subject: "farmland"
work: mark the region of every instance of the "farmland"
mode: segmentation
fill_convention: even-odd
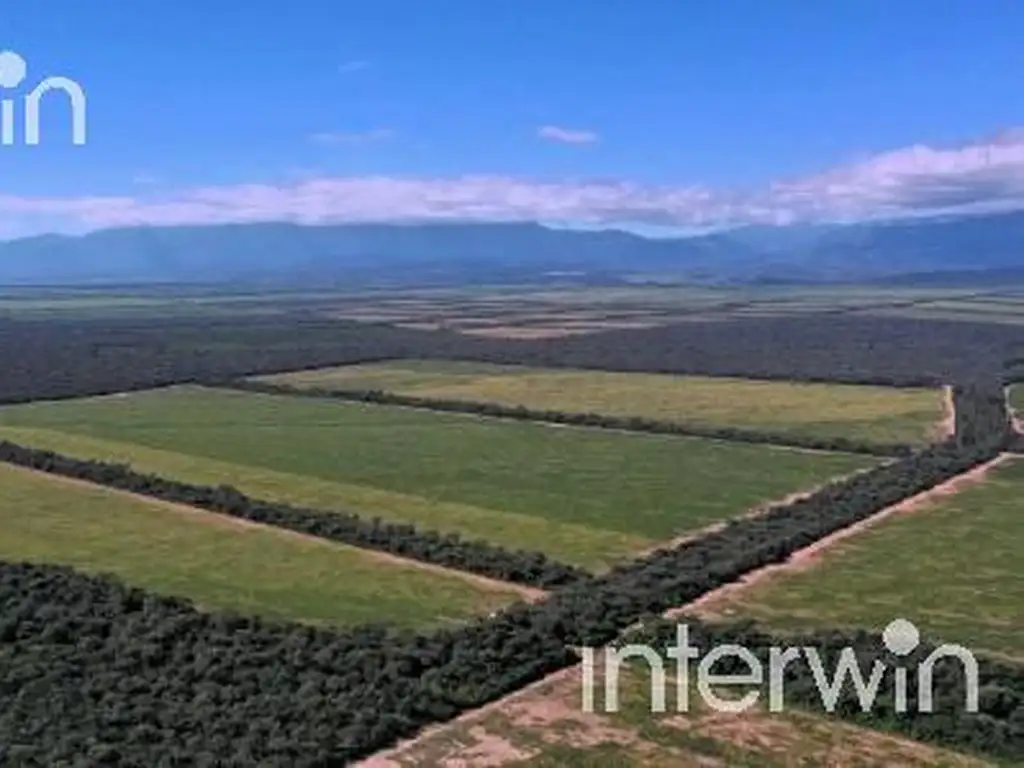
[[[908,389],[685,376],[597,371],[562,370],[440,361],[407,360],[306,371],[263,377],[258,380],[306,388],[353,390],[380,390],[421,397],[498,403],[538,410],[584,412],[623,417],[640,417],[701,426],[750,428],[800,436],[851,438],[870,442],[924,444],[934,439],[943,414],[941,395],[936,389]]]
[[[942,641],[962,643],[973,649],[1024,660],[1024,625],[1020,620],[1024,603],[1024,574],[1020,567],[1024,538],[1024,522],[1020,506],[1024,493],[1024,461],[1017,459],[992,469],[980,483],[886,520],[823,551],[816,562],[788,571],[784,569],[761,583],[734,592],[710,607],[716,616],[751,616],[783,629],[842,626],[880,629],[898,616],[914,622],[924,634]]]
[[[348,508],[444,531],[455,531],[509,546],[537,549],[571,563],[599,568],[686,532],[735,516],[758,504],[816,486],[830,478],[872,465],[862,457],[684,438],[626,434],[508,422],[406,409],[184,387],[122,396],[8,407],[0,411],[0,436],[74,456],[130,462],[138,469],[197,483],[229,482],[248,494],[329,508]]]
[[[242,526],[223,517],[0,465],[0,560],[63,564],[87,571],[114,574],[130,583],[165,595],[188,598],[207,610],[227,610],[270,618],[336,626],[377,622],[419,628],[447,624],[490,611],[519,598],[511,587],[477,585],[456,573],[440,573],[357,549],[300,537],[257,526]]]
[[[981,766],[988,759],[1019,765],[1024,684],[1014,610],[1020,605],[1012,508],[1020,490],[1006,466],[981,484],[907,515],[871,520],[906,499],[962,480],[1009,447],[1001,370],[1023,348],[1009,326],[888,320],[824,313],[843,291],[772,296],[744,309],[723,296],[690,296],[689,319],[672,326],[515,343],[477,336],[324,320],[332,302],[250,318],[236,313],[158,319],[0,322],[0,344],[8,364],[0,378],[0,442],[0,459],[17,467],[0,474],[0,660],[12,685],[0,687],[0,763],[69,764],[79,759],[151,766],[164,755],[248,765],[351,764],[425,733],[412,764],[438,764],[444,756],[478,768],[499,741],[515,749],[519,764],[541,766],[661,764]],[[936,688],[943,720],[878,713],[822,719],[818,710],[725,718],[699,711],[659,721],[637,708],[579,726],[578,689],[563,692],[544,687],[578,661],[577,649],[609,644],[638,623],[655,632],[654,615],[677,611],[750,577],[715,616],[754,617],[776,632],[814,631],[811,643],[856,641],[869,660],[878,657],[878,637],[860,632],[902,614],[920,624],[927,640],[963,638],[982,651],[982,711],[965,713],[949,676]],[[346,368],[409,378],[388,387],[445,386],[508,386],[509,371],[539,378],[544,396],[591,389],[543,377],[601,370],[612,379],[690,381],[726,387],[700,407],[720,424],[748,428],[752,382],[899,399],[925,391],[933,399],[918,449],[886,459],[747,441],[625,431],[297,394],[242,391],[239,380],[297,370],[330,369],[384,359],[431,361]],[[857,419],[826,398],[803,397],[804,412],[777,394],[777,430],[842,422],[840,437],[883,417],[861,400]],[[631,289],[540,292],[550,311],[634,321]],[[889,547],[878,537],[875,582],[861,570],[827,575],[865,537],[921,518],[932,522]],[[950,383],[956,412],[957,439],[921,448],[922,440],[938,440],[939,387]],[[927,299],[899,291],[884,298],[849,291],[849,308]],[[863,524],[872,524],[827,550],[811,571],[803,550]],[[762,615],[743,596],[791,582],[797,605],[771,591]],[[706,647],[755,629],[702,623]],[[1000,483],[1000,495],[929,517]],[[599,572],[594,578],[538,556],[537,550]],[[781,501],[754,517],[742,513],[802,489],[806,499]],[[811,670],[797,666],[794,692],[810,690]],[[496,315],[532,312],[513,301],[493,306]],[[630,409],[656,402],[646,390],[626,403]],[[199,610],[160,598],[161,594],[191,597]],[[825,585],[816,593],[798,579],[813,574]],[[484,290],[462,294],[479,311]],[[392,635],[377,624],[413,629],[415,634]],[[504,696],[527,693],[523,709]],[[523,329],[549,319],[520,317]],[[474,542],[431,532],[461,532]],[[600,413],[616,405],[595,399]]]
[[[1024,384],[1016,384],[1010,388],[1010,405],[1012,406],[1019,416],[1024,417]]]

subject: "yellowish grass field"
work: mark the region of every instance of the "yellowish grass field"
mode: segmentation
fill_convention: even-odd
[[[297,386],[348,389],[377,389],[418,396],[494,402],[531,408],[642,417],[719,427],[730,426],[817,437],[844,437],[866,441],[924,443],[936,437],[936,426],[943,418],[942,395],[939,390],[783,382],[635,373],[527,368],[470,363],[408,360],[297,372],[266,377],[261,380]]]
[[[411,627],[429,627],[457,622],[512,602],[518,597],[514,589],[486,588],[456,574],[439,573],[362,550],[237,521],[224,516],[151,500],[0,464],[0,559],[66,565],[85,571],[112,574],[131,584],[163,594],[189,598],[205,609],[231,611],[334,626],[379,622]]]

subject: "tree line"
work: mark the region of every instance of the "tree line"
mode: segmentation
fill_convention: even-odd
[[[237,390],[276,395],[336,399],[346,401],[408,407],[489,417],[654,434],[696,437],[759,444],[782,445],[807,449],[853,453],[885,457],[908,456],[914,451],[914,445],[897,443],[885,444],[839,437],[816,437],[725,426],[720,427],[652,419],[637,416],[623,417],[603,414],[530,409],[524,406],[449,398],[424,397],[381,390],[364,390],[315,387],[301,387],[244,379],[235,379],[220,386]]]
[[[137,472],[128,465],[76,458],[0,440],[0,461],[65,477],[69,477],[165,501],[184,504],[208,511],[368,549],[376,550],[523,585],[547,589],[561,586],[591,577],[584,569],[554,561],[539,551],[512,550],[481,540],[466,540],[456,533],[421,531],[411,524],[364,518],[351,511],[320,510],[255,499],[228,485],[204,486]]]

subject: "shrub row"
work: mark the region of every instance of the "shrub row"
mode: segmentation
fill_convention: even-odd
[[[514,551],[480,540],[466,541],[457,534],[418,530],[414,525],[388,522],[376,518],[367,520],[351,512],[318,510],[253,499],[230,486],[201,486],[137,472],[127,465],[79,459],[0,440],[0,461],[68,477],[80,479],[166,501],[182,503],[216,513],[283,528],[318,537],[364,548],[383,551],[409,558],[533,587],[554,588],[590,577],[583,569],[550,560],[544,553],[521,550]]]
[[[879,662],[884,670],[878,689],[866,707],[862,706],[853,684],[841,687],[831,709],[839,717],[881,730],[895,731],[904,736],[965,751],[1008,759],[1024,757],[1024,665],[1015,665],[977,655],[977,712],[968,711],[968,675],[959,660],[948,658],[933,662],[932,711],[920,710],[918,669],[937,646],[926,641],[901,657],[889,651],[881,634],[858,631],[826,629],[794,635],[773,633],[752,623],[709,624],[688,616],[678,622],[658,621],[629,636],[627,641],[663,651],[677,645],[677,624],[685,624],[688,633],[687,644],[704,652],[728,644],[741,646],[755,656],[765,673],[769,668],[771,649],[808,648],[815,650],[829,678],[839,669],[839,658],[852,652],[865,681]],[[782,689],[784,706],[825,714],[830,711],[807,655],[801,655],[785,666]],[[752,669],[744,660],[732,655],[722,657],[709,668],[715,675],[749,675]],[[905,687],[906,705],[897,710],[895,668],[907,669]],[[690,670],[700,662],[695,657]]]
[[[620,417],[600,414],[528,409],[523,406],[511,406],[498,403],[414,396],[379,390],[357,390],[308,388],[239,379],[223,385],[233,389],[267,394],[335,399],[358,402],[400,406],[518,420],[554,423],[585,427],[668,435],[688,436],[750,443],[783,445],[816,450],[845,452],[887,457],[906,456],[913,452],[913,446],[905,444],[878,444],[838,437],[818,438],[730,427],[690,424],[635,417]]]

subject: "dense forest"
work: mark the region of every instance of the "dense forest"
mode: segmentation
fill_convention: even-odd
[[[1012,326],[829,315],[692,322],[658,328],[608,332],[546,340],[483,339],[446,331],[423,331],[332,320],[297,313],[246,318],[0,321],[0,353],[5,364],[0,380],[0,404],[101,394],[192,382],[221,383],[245,376],[378,360],[416,357],[544,366],[882,384],[897,386],[937,385],[968,380],[977,374],[1010,375],[1006,363],[1024,347],[1024,330]]]

